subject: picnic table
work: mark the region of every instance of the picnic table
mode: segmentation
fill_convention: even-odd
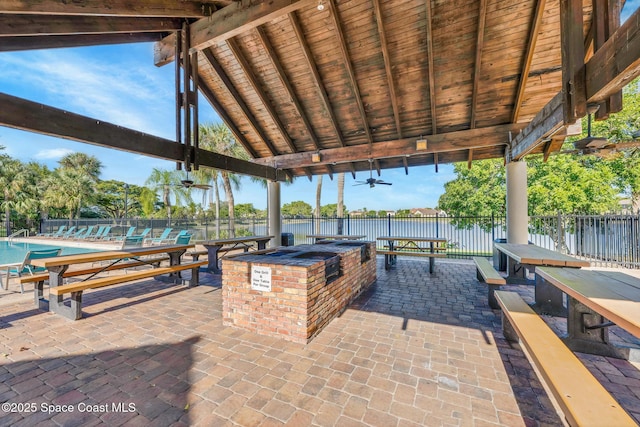
[[[265,250],[267,242],[274,238],[274,236],[261,236],[255,235],[253,236],[248,236],[224,239],[220,239],[205,241],[201,243],[206,249],[208,256],[208,263],[207,268],[211,273],[219,274],[222,272],[218,265],[219,261],[219,254],[234,250],[241,249],[245,252],[248,252],[252,250]],[[252,246],[255,242],[256,247]]]
[[[193,244],[186,245],[173,245],[146,247],[78,254],[39,259],[34,259],[31,264],[48,269],[50,292],[52,296],[48,302],[50,310],[75,320],[81,318],[81,297],[84,290],[96,288],[146,278],[162,279],[160,275],[169,274],[168,280],[174,282],[181,281],[180,272],[187,269],[192,269],[192,276],[189,286],[198,286],[198,268],[203,262],[181,264],[181,257],[188,249],[193,248]],[[100,273],[115,269],[120,265],[124,266],[145,264],[156,265],[158,260],[146,260],[143,256],[160,255],[168,256],[169,266],[117,276],[105,277],[95,277]],[[88,277],[77,283],[64,284],[63,280],[69,267],[76,265],[99,262],[108,261],[104,266],[91,270]],[[39,281],[35,288],[35,302],[38,307],[43,307],[43,281]],[[66,293],[71,293],[71,306],[64,305],[63,298]]]
[[[535,245],[529,244],[495,243],[495,248],[506,255],[508,259],[507,266],[508,275],[510,279],[519,278],[526,278],[525,271],[528,267],[543,266],[568,267],[578,268],[591,266],[589,261],[581,260],[565,254]]]
[[[558,292],[566,294],[568,298],[567,305],[567,345],[575,351],[599,354],[606,356],[627,358],[629,349],[622,350],[614,347],[608,341],[608,327],[616,325],[640,339],[640,279],[620,272],[551,267],[536,267],[537,282],[543,281],[556,288]],[[551,301],[538,301],[538,295],[535,304],[548,308],[549,304],[554,304],[557,312],[563,309],[562,297]]]
[[[311,234],[306,236],[306,238],[312,238],[316,242],[323,240],[360,240],[366,238],[366,235],[358,235],[330,234]]]
[[[389,270],[392,266],[396,264],[398,255],[429,257],[429,273],[434,273],[435,258],[447,256],[443,252],[447,249],[440,244],[447,242],[446,238],[434,237],[391,236],[381,236],[376,239],[387,242],[388,249],[378,250],[377,253],[385,255],[385,269]],[[419,243],[429,243],[428,247],[422,246]]]

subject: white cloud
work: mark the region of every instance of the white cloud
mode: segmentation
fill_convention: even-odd
[[[34,158],[41,160],[52,159],[59,159],[69,154],[73,153],[73,150],[65,148],[56,148],[50,149],[41,150],[35,153]]]

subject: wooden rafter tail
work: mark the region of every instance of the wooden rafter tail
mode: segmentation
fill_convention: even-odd
[[[373,0],[374,12],[376,19],[378,32],[385,66],[385,70],[394,116],[398,138],[402,138],[402,129],[396,90],[392,70],[390,55],[388,49],[385,30],[384,29],[384,24],[379,0]]]
[[[232,96],[243,113],[247,122],[251,127],[255,133],[265,144],[265,145],[272,156],[276,154],[276,150],[271,144],[266,134],[242,97],[224,70],[217,61],[210,49],[207,49],[203,51],[204,56],[215,74]]]
[[[511,120],[514,123],[518,121],[523,101],[533,58],[544,14],[546,4],[546,0],[538,0],[535,4],[535,10],[530,32],[529,33],[527,48],[523,61],[522,69],[518,85],[517,93]]]
[[[306,40],[298,18],[295,12],[288,15],[291,24],[297,40],[301,48],[307,67],[311,74],[314,86],[319,94],[323,107],[328,114],[331,126],[332,126],[337,139],[341,146],[346,146],[340,130],[338,126],[337,118],[334,112],[325,87],[319,74],[316,64],[309,46]]]
[[[329,12],[339,44],[343,62],[347,72],[349,84],[354,96],[360,115],[364,130],[369,146],[373,145],[373,140],[362,98],[353,67],[342,27],[340,21],[337,7],[334,0],[328,0],[329,6]]]
[[[239,65],[243,72],[245,77],[253,90],[257,95],[272,121],[278,130],[280,135],[287,145],[292,153],[298,152],[285,127],[275,109],[269,99],[246,57],[242,52],[235,39],[228,39],[226,42],[233,56]],[[276,150],[274,146],[274,151]]]
[[[429,96],[428,96],[431,115],[432,135],[437,135],[437,122],[436,118],[437,114],[436,97],[436,89],[434,67],[434,54],[432,28],[432,15],[431,0],[425,0],[426,10],[426,34],[427,48],[428,68]]]
[[[479,89],[482,59],[482,54],[484,46],[484,37],[486,17],[487,0],[480,0],[478,16],[478,25],[476,47],[473,83],[471,106],[470,129],[476,128],[477,104],[477,98]]]

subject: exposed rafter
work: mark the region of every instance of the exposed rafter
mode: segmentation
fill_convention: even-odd
[[[560,0],[560,7],[562,70],[562,83],[564,123],[570,124],[586,114],[586,106],[584,64],[584,49],[582,0]]]
[[[329,11],[336,35],[338,39],[343,62],[345,66],[348,76],[349,85],[354,95],[354,99],[359,110],[365,135],[370,146],[372,145],[373,140],[362,98],[358,85],[351,61],[343,30],[341,25],[337,8],[335,2],[332,0],[328,0],[329,7]]]
[[[487,4],[487,0],[480,0],[480,4],[478,14],[478,25],[476,47],[473,80],[471,107],[470,129],[476,128],[477,102],[482,62],[482,54],[484,46],[484,39],[486,15]]]
[[[275,155],[277,151],[268,138],[266,134],[241,96],[229,78],[224,70],[217,61],[209,48],[203,51],[204,55],[214,72],[225,87],[230,93],[242,111],[248,123],[257,135],[264,143],[271,154]]]
[[[398,100],[393,77],[391,61],[389,50],[388,50],[386,37],[380,4],[380,0],[372,0],[374,7],[374,13],[376,17],[378,31],[385,68],[390,97],[394,114],[398,138],[402,138],[402,129],[398,104]]]
[[[301,8],[314,4],[318,0],[272,0],[259,2],[235,2],[217,11],[207,18],[198,20],[191,25],[191,48],[197,50],[202,50],[215,44],[241,34],[254,28],[271,21],[282,15],[293,12]],[[155,46],[154,58],[157,66],[164,65],[174,60],[175,34],[167,37]]]
[[[120,150],[167,160],[180,162],[184,160],[186,147],[173,141],[126,128],[109,123],[5,94],[0,93],[0,104],[4,106],[0,111],[0,124],[14,128]],[[196,151],[201,166],[215,168],[272,180],[282,181],[286,179],[284,172],[266,165],[262,165],[215,153],[206,150],[191,148]]]
[[[20,15],[0,14],[0,37],[7,36],[41,36],[73,34],[85,34],[167,32],[180,30],[183,20],[176,18],[142,18],[120,17],[72,16],[46,15]]]
[[[524,99],[524,95],[534,54],[542,20],[546,3],[546,0],[539,0],[535,3],[536,6],[527,45],[527,49],[525,53],[516,96],[512,117],[512,122],[518,122],[521,107]]]
[[[432,22],[432,13],[431,0],[425,0],[426,8],[426,39],[427,47],[428,69],[429,93],[431,120],[432,127],[431,132],[433,135],[437,135],[437,122],[436,118],[437,114],[436,93],[435,75],[434,68],[434,50],[433,45]]]
[[[5,0],[0,3],[0,13],[7,13],[49,15],[86,15],[109,16],[128,16],[201,18],[210,14],[215,8],[212,2],[161,0],[132,1],[128,0],[75,0],[71,1],[49,0]]]
[[[297,151],[293,142],[288,134],[284,125],[281,121],[278,114],[268,98],[245,56],[241,51],[238,45],[234,39],[228,39],[226,42],[232,55],[240,66],[246,79],[255,93],[256,93],[266,111],[278,130],[281,136],[291,151],[295,153]]]
[[[267,35],[262,27],[257,27],[256,32],[258,39],[262,45],[266,52],[274,69],[275,69],[279,79],[286,91],[289,98],[293,104],[305,127],[305,129],[315,149],[319,150],[319,146],[317,138],[310,121],[293,88],[281,64],[277,54],[270,41]],[[305,172],[311,181],[312,176],[311,172],[307,169]],[[332,169],[328,164],[327,169],[329,174],[333,173]]]
[[[254,159],[255,162],[275,166],[286,169],[309,166],[316,166],[326,163],[339,163],[365,161],[372,159],[379,159],[410,156],[438,152],[465,151],[471,149],[479,149],[502,145],[507,146],[509,142],[509,132],[515,133],[521,130],[525,125],[513,124],[509,124],[492,127],[446,133],[430,136],[428,150],[416,150],[415,138],[406,138],[383,142],[376,142],[370,150],[366,144],[321,150],[321,162],[312,162],[312,152],[307,152],[277,156],[270,158]]]
[[[27,36],[11,37],[4,37],[0,38],[0,52],[32,50],[62,48],[103,45],[134,43],[153,42],[160,40],[163,34],[156,32],[151,33],[104,34],[70,35]]]

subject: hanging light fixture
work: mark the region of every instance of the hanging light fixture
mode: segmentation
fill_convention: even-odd
[[[317,7],[317,10],[321,11],[325,9],[325,7],[324,0],[319,0]]]

